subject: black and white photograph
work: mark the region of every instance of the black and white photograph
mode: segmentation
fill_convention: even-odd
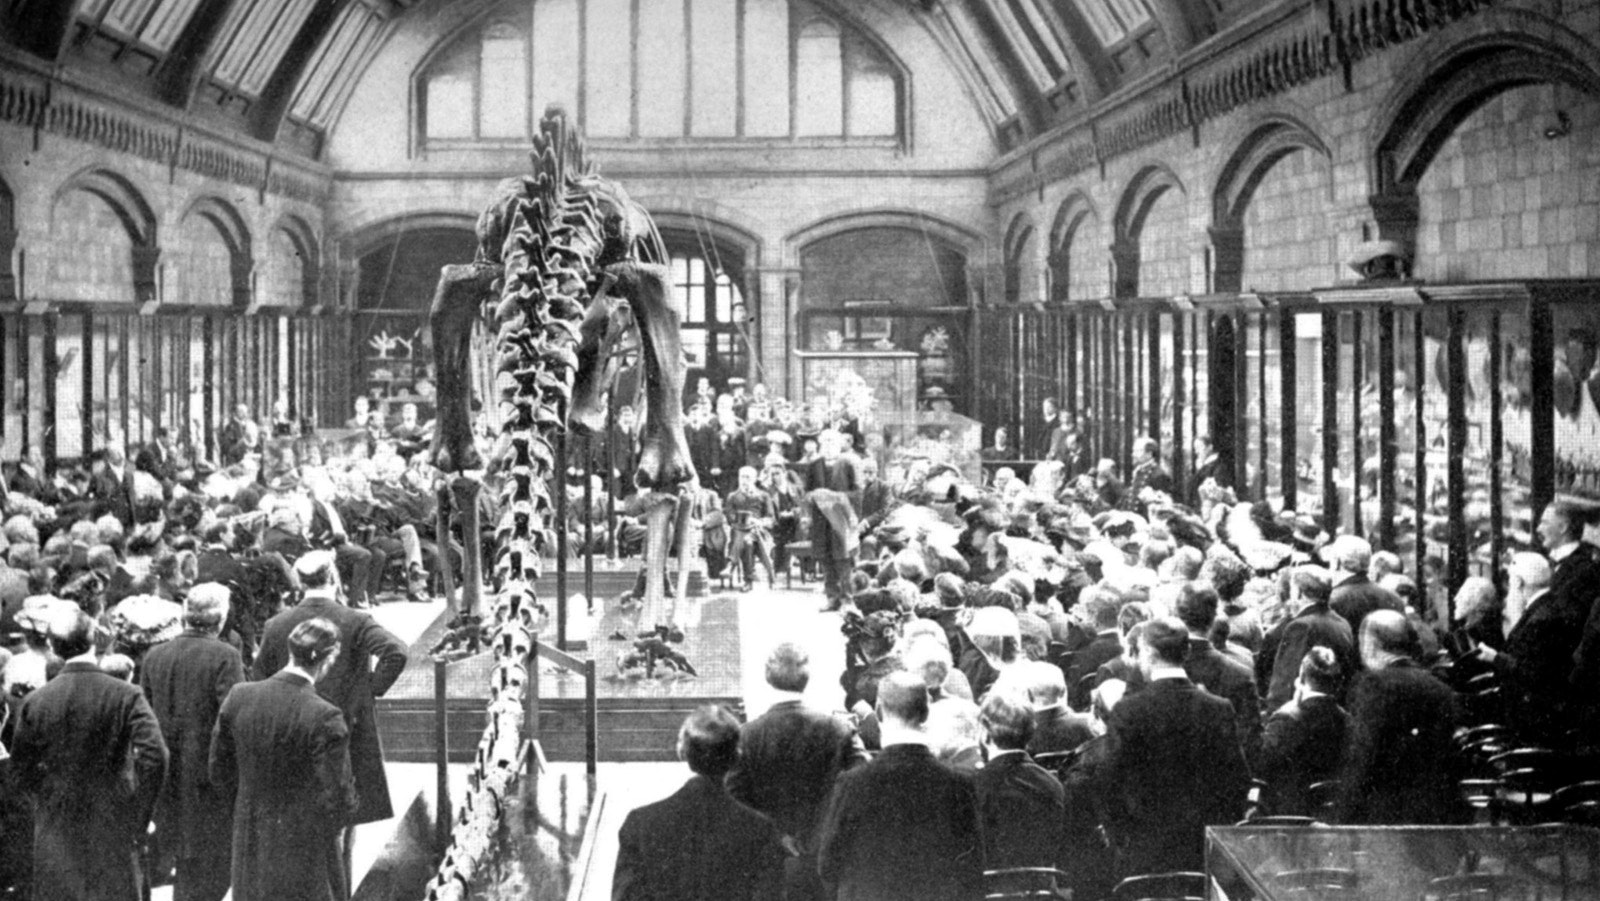
[[[1600,0],[0,0],[0,901],[1600,901]]]

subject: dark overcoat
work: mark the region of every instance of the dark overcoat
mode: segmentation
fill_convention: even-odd
[[[367,613],[352,609],[328,598],[312,596],[268,620],[251,676],[259,681],[277,672],[288,663],[287,635],[300,623],[319,616],[332,621],[340,633],[341,651],[331,670],[317,683],[318,694],[342,709],[349,729],[350,761],[361,803],[349,825],[386,820],[393,815],[375,715],[375,700],[391,687],[406,665],[406,645],[380,625]]]
[[[349,821],[357,806],[356,785],[351,773],[348,730],[340,708],[322,698],[303,675],[283,671],[262,682],[237,684],[223,703],[213,735],[209,765],[212,780],[234,791],[232,872],[234,901],[334,901],[348,896],[338,838],[341,825]]]
[[[170,755],[168,774],[156,811],[157,833],[164,848],[180,859],[179,880],[218,875],[225,886],[230,857],[232,799],[211,782],[207,763],[213,730],[221,706],[231,689],[245,678],[240,652],[217,638],[195,630],[153,647],[142,660],[140,682],[155,714]],[[210,867],[219,867],[222,873],[210,874]]]
[[[139,688],[100,671],[92,662],[76,661],[65,664],[59,674],[27,697],[21,708],[12,750],[17,786],[34,799],[34,897],[40,901],[137,901],[141,895],[137,842],[147,827],[166,770],[167,752],[155,717]]]

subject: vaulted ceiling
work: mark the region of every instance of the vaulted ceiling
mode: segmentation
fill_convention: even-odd
[[[427,17],[451,0],[0,0],[0,39],[42,63],[149,98],[220,127],[317,158],[353,86],[389,34],[407,16]],[[892,5],[937,36],[949,63],[963,70],[1003,146],[1012,146],[1067,119],[1263,5],[1255,0],[877,0]],[[832,0],[846,8],[863,0]]]

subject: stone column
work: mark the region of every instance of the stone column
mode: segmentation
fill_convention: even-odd
[[[757,268],[758,301],[753,305],[755,326],[758,330],[756,338],[765,372],[765,380],[769,393],[774,396],[793,396],[790,384],[790,353],[796,346],[798,335],[795,323],[799,305],[800,269],[778,266]]]
[[[1129,237],[1119,237],[1109,248],[1112,269],[1110,283],[1112,297],[1137,297],[1139,293],[1139,272],[1140,254],[1137,240]]]
[[[1212,226],[1207,229],[1210,242],[1211,262],[1210,282],[1206,287],[1207,293],[1236,293],[1242,290],[1242,270],[1244,255],[1244,230],[1237,222],[1223,225]]]

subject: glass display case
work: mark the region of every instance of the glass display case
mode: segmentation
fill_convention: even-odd
[[[876,457],[885,480],[892,485],[900,484],[914,461],[925,461],[929,464],[946,464],[954,467],[972,484],[982,484],[984,475],[980,453],[982,423],[954,412],[919,411],[881,414],[876,416],[868,437],[868,453]]]
[[[1187,488],[1195,435],[1208,435],[1231,468],[1241,500],[1264,501],[1274,509],[1325,515],[1328,526],[1399,554],[1439,617],[1448,616],[1448,598],[1469,574],[1496,576],[1507,551],[1535,545],[1534,521],[1545,505],[1559,496],[1600,501],[1600,280],[1569,279],[1441,284],[1397,281],[1347,284],[1304,292],[1078,301],[1022,309],[988,308],[974,315],[974,345],[982,349],[975,389],[986,420],[1017,423],[1016,386],[1062,398],[1065,412],[1084,423],[1090,460],[1109,456],[1126,472],[1134,436],[1159,435],[1165,460],[1179,484]]]
[[[1283,899],[1387,899],[1393,901],[1530,901],[1545,899],[1600,900],[1600,830],[1581,826],[1553,825],[1532,827],[1224,827],[1207,829],[1208,898],[1212,901],[1279,901]]]

